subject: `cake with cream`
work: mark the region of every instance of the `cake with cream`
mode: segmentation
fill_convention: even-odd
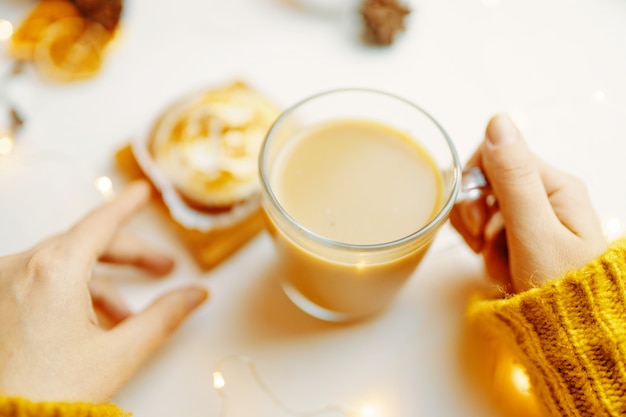
[[[280,113],[278,107],[243,82],[235,82],[222,87],[207,89],[179,100],[164,112],[154,125],[150,135],[148,148],[153,160],[183,199],[193,208],[209,212],[222,212],[257,197],[259,191],[258,168],[258,156],[260,147],[268,130]]]
[[[116,152],[115,158],[119,167],[129,179],[148,179],[155,191],[155,201],[171,222],[201,269],[207,270],[217,265],[235,252],[262,230],[265,224],[259,196],[258,157],[262,141],[279,113],[279,109],[262,95],[244,83],[238,81],[220,86],[197,90],[172,104],[151,123],[146,132]]]

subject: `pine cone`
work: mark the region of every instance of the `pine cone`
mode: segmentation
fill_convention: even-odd
[[[409,9],[398,3],[398,0],[365,0],[361,6],[360,12],[364,19],[365,23],[365,31],[364,35],[365,41],[372,44],[385,45],[390,45],[393,41],[397,33],[405,30],[404,21],[404,17],[410,13]]]

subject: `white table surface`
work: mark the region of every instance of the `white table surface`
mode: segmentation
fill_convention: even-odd
[[[360,24],[352,0],[281,1],[277,0],[125,0],[121,32],[106,58],[104,68],[93,80],[67,85],[48,84],[30,67],[20,77],[4,78],[12,65],[1,44],[2,98],[12,100],[26,120],[10,157],[0,158],[0,254],[16,251],[72,223],[101,200],[92,183],[98,176],[109,176],[118,190],[125,182],[113,163],[113,153],[144,128],[164,106],[185,92],[235,79],[245,80],[284,106],[321,90],[349,86],[375,87],[404,96],[428,110],[446,128],[465,160],[481,140],[488,119],[496,112],[512,112],[534,150],[554,164],[583,177],[610,236],[623,235],[626,210],[626,2],[619,0],[411,0],[406,32],[389,48],[372,48],[359,43]],[[148,208],[129,224],[129,228],[177,256],[177,269],[163,281],[153,281],[127,270],[112,278],[132,307],[139,310],[165,289],[192,282],[208,286],[212,300],[191,317],[154,357],[113,399],[138,417],[217,416],[224,402],[213,388],[212,372],[222,359],[235,355],[248,356],[276,398],[299,412],[331,404],[358,411],[357,417],[486,416],[484,405],[474,397],[459,369],[456,356],[465,289],[482,279],[482,265],[449,227],[442,231],[433,248],[391,308],[372,321],[350,325],[331,325],[309,317],[292,305],[278,287],[274,274],[274,254],[270,240],[264,232],[218,267],[206,273],[200,272],[157,210]],[[223,366],[229,403],[225,416],[294,416],[279,410],[240,361]],[[2,0],[0,17],[17,23],[33,5],[32,1]],[[4,109],[0,121],[7,122]]]

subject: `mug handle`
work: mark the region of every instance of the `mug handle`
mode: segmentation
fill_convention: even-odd
[[[467,167],[462,173],[461,189],[458,193],[456,203],[479,200],[481,198],[485,198],[488,206],[495,207],[496,201],[495,197],[492,192],[491,188],[482,170],[478,167]],[[505,226],[503,218],[499,210],[496,208],[484,228],[483,235],[486,240],[491,240],[504,229]]]
[[[462,173],[461,188],[457,196],[456,203],[468,201],[473,201],[491,195],[491,188],[481,168],[477,167],[469,167],[464,169]]]

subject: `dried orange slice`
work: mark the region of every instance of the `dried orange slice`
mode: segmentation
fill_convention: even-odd
[[[58,20],[47,27],[42,34],[40,39],[35,48],[34,55],[34,61],[37,68],[45,77],[58,81],[72,81],[84,79],[91,77],[101,68],[104,50],[112,35],[101,24],[79,17],[69,17]]]
[[[40,39],[42,34],[49,25],[62,18],[75,17],[80,16],[80,11],[74,4],[66,0],[50,0],[37,3],[25,19],[18,27],[11,39],[9,46],[9,52],[14,58],[19,59],[28,60],[32,58],[36,46]]]
[[[115,30],[118,25],[123,7],[122,0],[72,0],[80,11],[82,16],[87,18],[92,21],[98,22],[111,32],[115,31]]]

